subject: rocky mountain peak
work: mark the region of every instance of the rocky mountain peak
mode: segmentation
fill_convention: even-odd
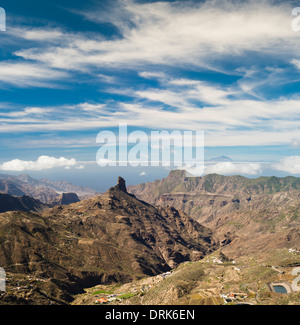
[[[117,186],[116,184],[115,188],[123,191],[127,193],[126,183],[124,179],[120,176],[118,177]]]

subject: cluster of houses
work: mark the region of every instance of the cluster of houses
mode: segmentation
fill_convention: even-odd
[[[164,273],[163,273],[156,276],[157,278],[161,278],[164,279],[172,274],[174,272],[169,271]]]
[[[221,260],[217,258],[213,258],[212,262],[218,264],[223,264],[225,263]],[[237,263],[233,260],[231,261],[229,262],[233,264]]]
[[[125,294],[123,293],[119,293],[121,294],[108,294],[107,296],[98,298],[93,302],[96,304],[107,304],[111,302],[122,301],[121,296]],[[145,293],[154,286],[152,285],[154,284],[147,284],[149,285],[144,285],[139,288],[140,289],[134,288],[133,288],[131,292],[134,294],[137,294],[138,292]],[[161,274],[157,275],[154,277],[153,277],[156,281],[154,282],[158,282],[165,279],[169,276],[173,274],[172,270]]]
[[[33,288],[33,284],[37,282],[46,282],[50,280],[39,278],[35,278],[28,276],[27,275],[27,279],[30,281],[29,284],[21,286],[19,282],[17,282],[17,286],[13,288],[10,288],[10,290],[15,291],[26,289],[28,289]],[[10,276],[8,276],[6,280],[6,283],[10,283]]]
[[[289,251],[289,253],[300,253],[300,250],[294,249],[295,248],[290,248]]]
[[[245,299],[249,296],[248,295],[244,293],[230,293],[227,295],[221,294],[221,299],[222,297],[225,303],[231,302],[235,302],[236,300]]]
[[[119,296],[116,294],[109,294],[106,298],[104,297],[98,298],[95,300],[95,304],[106,304],[113,301],[121,301],[121,299],[117,297]]]

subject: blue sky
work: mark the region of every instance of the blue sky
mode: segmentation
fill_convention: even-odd
[[[114,183],[120,172],[131,185],[167,176],[169,168],[140,167],[136,168],[100,167],[95,162],[99,146],[96,142],[97,133],[104,130],[116,131],[119,123],[127,123],[130,130],[142,130],[148,133],[152,130],[188,130],[205,132],[205,173],[216,172],[227,175],[240,174],[250,177],[266,175],[300,175],[300,32],[292,31],[292,9],[298,5],[296,1],[137,1],[130,0],[102,1],[44,1],[34,0],[22,1],[0,1],[6,12],[6,31],[0,33],[0,172],[16,174],[25,173],[38,177],[61,178],[101,190]],[[222,155],[230,156],[231,162],[208,162],[213,158]]]

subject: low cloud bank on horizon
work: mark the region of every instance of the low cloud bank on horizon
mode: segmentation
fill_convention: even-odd
[[[290,174],[300,174],[300,156],[292,156],[281,159],[279,163],[274,163],[238,162],[229,161],[212,163],[207,161],[204,165],[204,170],[203,174],[210,174],[214,173],[224,175],[240,174],[243,175],[258,175],[262,174],[264,169],[286,172]],[[15,159],[5,162],[0,165],[0,170],[7,171],[41,171],[60,167],[62,168],[69,169],[73,167],[77,169],[84,169],[86,163],[90,164],[94,162],[79,162],[74,158],[66,159],[68,158],[62,157],[58,158],[46,156],[41,156],[35,161],[30,161]],[[197,169],[183,166],[178,169],[185,169],[189,172],[198,176]],[[146,172],[141,172],[140,175],[146,175]],[[96,166],[96,161],[94,163]]]
[[[0,165],[0,170],[11,171],[38,171],[61,167],[68,169],[72,167],[82,168],[80,164],[79,167],[75,158],[68,159],[63,157],[58,158],[46,156],[41,156],[35,161],[26,161],[18,159],[11,160],[4,163]]]

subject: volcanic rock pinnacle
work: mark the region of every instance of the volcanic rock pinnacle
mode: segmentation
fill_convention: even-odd
[[[119,175],[117,184],[115,188],[123,191],[127,193],[126,184],[125,180],[121,177]]]

